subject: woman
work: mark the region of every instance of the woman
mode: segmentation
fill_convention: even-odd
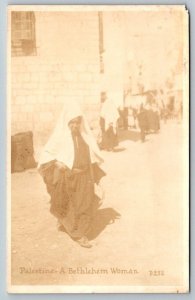
[[[116,130],[117,125],[117,121],[119,117],[119,114],[117,109],[111,100],[107,99],[106,93],[102,91],[101,98],[101,105],[102,103],[100,114],[100,126],[101,130],[102,138],[100,145],[101,149],[104,149],[108,151],[113,151],[114,147],[118,145],[118,140]]]
[[[140,107],[139,113],[137,115],[138,122],[140,130],[140,135],[142,143],[146,142],[145,141],[145,135],[148,128],[148,124],[147,113],[145,109],[144,108],[143,104],[141,104]]]
[[[82,246],[87,248],[92,247],[87,238],[88,231],[90,232],[93,213],[94,197],[94,183],[98,184],[101,178],[105,174],[98,166],[103,160],[95,140],[81,111],[77,105],[70,103],[63,111],[55,129],[44,149],[39,162],[39,170],[47,186],[47,190],[51,197],[51,203],[50,212],[56,217],[63,228],[70,236],[74,240],[78,242]]]

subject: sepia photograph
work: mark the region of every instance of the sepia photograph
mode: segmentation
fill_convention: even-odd
[[[9,293],[189,293],[189,37],[188,12],[185,5],[16,5],[8,6],[7,51],[8,62],[7,73],[7,269],[7,289]]]

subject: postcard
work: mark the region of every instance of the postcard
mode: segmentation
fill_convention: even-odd
[[[187,8],[183,5],[25,5],[8,6],[7,73],[7,279],[8,293],[189,293],[189,29]]]

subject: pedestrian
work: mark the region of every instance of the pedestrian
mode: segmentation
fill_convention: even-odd
[[[152,104],[148,104],[147,107],[147,111],[146,111],[148,123],[148,131],[149,133],[153,133],[155,129],[156,125],[155,115],[153,111]]]
[[[111,100],[107,98],[106,92],[101,93],[101,103],[100,120],[100,124],[102,139],[100,145],[101,149],[104,149],[108,151],[113,151],[114,147],[118,146],[117,127],[117,123],[119,116],[118,110],[114,104]]]
[[[55,128],[53,133],[44,148],[39,163],[39,169],[47,188],[47,190],[51,198],[50,203],[50,212],[57,218],[59,223],[71,238],[82,246],[88,248],[92,247],[88,240],[87,235],[91,228],[93,216],[94,199],[95,195],[94,190],[94,185],[98,183],[105,174],[99,165],[103,161],[101,154],[87,122],[79,107],[75,104],[70,103],[64,108]]]
[[[135,114],[135,110],[131,107],[129,107],[128,112],[128,126],[131,130],[133,128],[135,129],[136,127],[135,119],[136,120]]]
[[[141,104],[139,113],[137,115],[138,122],[140,130],[140,135],[142,143],[143,142],[145,142],[145,137],[146,131],[148,127],[148,124],[147,113],[143,106],[143,104]]]
[[[154,103],[152,106],[153,113],[154,117],[153,116],[154,121],[154,125],[153,129],[155,133],[158,133],[160,129],[160,114],[159,110],[158,105]]]

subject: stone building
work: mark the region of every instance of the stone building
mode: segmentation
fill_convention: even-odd
[[[146,89],[162,87],[167,78],[172,74],[182,74],[182,62],[183,58],[181,53],[183,36],[182,29],[181,11],[175,12],[173,17],[171,10],[166,8],[164,12],[160,14],[150,11],[141,12],[137,11],[96,11],[32,11],[14,11],[10,12],[11,20],[11,67],[10,71],[11,77],[11,128],[12,134],[29,130],[33,131],[35,144],[42,145],[47,139],[63,106],[75,100],[80,103],[92,127],[97,129],[101,90],[107,90],[112,98],[118,105],[122,105],[124,90],[129,88],[135,94],[140,84],[144,83]]]
[[[33,130],[35,142],[39,142],[43,138],[47,139],[49,133],[52,129],[63,105],[73,100],[75,100],[81,103],[90,122],[94,119],[94,114],[97,114],[97,107],[99,104],[100,93],[99,86],[100,66],[99,47],[99,19],[98,12],[91,13],[75,13],[57,12],[53,13],[47,12],[12,12],[12,47],[11,70],[11,99],[12,121],[12,134],[23,131]],[[25,50],[25,45],[17,44],[18,40],[24,41],[31,38],[32,42],[28,44]],[[26,38],[25,33],[30,35]],[[14,45],[14,38],[16,42]]]

